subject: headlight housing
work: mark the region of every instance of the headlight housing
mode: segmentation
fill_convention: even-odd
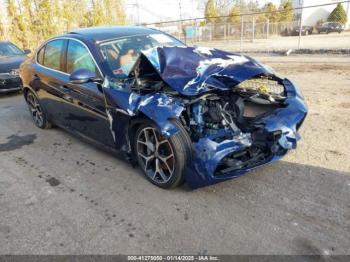
[[[10,75],[13,76],[19,76],[19,69],[13,69],[10,71]]]
[[[285,97],[285,90],[284,86],[277,81],[267,77],[261,77],[259,78],[255,78],[244,81],[237,86],[237,88],[249,91],[255,91],[259,93],[266,94],[273,96]]]

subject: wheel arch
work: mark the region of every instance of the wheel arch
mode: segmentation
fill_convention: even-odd
[[[164,186],[158,184],[151,181],[152,183],[164,188],[173,188],[185,182],[186,168],[191,164],[192,158],[192,143],[188,133],[178,118],[168,118],[169,122],[173,124],[177,129],[178,131],[166,137],[173,153],[174,160],[177,167],[173,169],[175,175],[175,180],[172,178],[170,178],[171,184],[168,184],[168,180]],[[131,156],[133,163],[140,165],[140,159],[137,158],[138,152],[138,147],[137,145],[139,130],[142,130],[146,127],[150,126],[154,129],[158,129],[158,133],[165,138],[165,135],[162,135],[159,127],[156,122],[144,115],[132,120],[129,127],[129,144],[131,145],[132,151]],[[145,176],[149,179],[149,177]]]
[[[25,99],[26,99],[29,91],[32,92],[39,100],[39,98],[36,92],[32,87],[28,86],[23,86],[23,94]]]
[[[162,127],[144,113],[140,112],[137,116],[131,118],[128,125],[127,130],[127,138],[130,148],[130,152],[134,151],[132,140],[133,141],[135,134],[137,130],[142,124],[151,123],[157,127],[161,132],[162,128]],[[170,137],[176,134],[181,131],[185,132],[186,134],[186,139],[190,146],[191,144],[191,140],[185,128],[182,124],[179,118],[180,117],[172,117],[168,118],[169,123],[173,125],[176,129],[176,133],[175,131],[166,137]]]

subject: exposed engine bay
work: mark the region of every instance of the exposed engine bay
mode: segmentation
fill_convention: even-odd
[[[203,95],[198,98],[188,101],[185,111],[181,118],[183,123],[187,128],[193,142],[197,142],[201,139],[207,137],[216,142],[220,143],[226,140],[235,140],[243,145],[243,149],[230,154],[223,159],[215,170],[214,176],[224,175],[235,170],[256,165],[265,161],[274,153],[281,150],[277,143],[280,133],[268,134],[262,130],[257,121],[272,112],[278,108],[283,107],[283,103],[285,99],[284,88],[277,81],[273,81],[265,77],[259,77],[241,85],[234,87],[231,92],[226,92],[219,94],[207,94]]]
[[[216,94],[208,93],[194,99],[187,101],[187,105],[184,119],[190,131],[192,140],[195,141],[204,136],[208,136],[217,134],[219,130],[225,130],[234,135],[238,135],[243,133],[250,132],[254,121],[268,114],[277,108],[282,106],[285,99],[283,85],[274,84],[279,88],[279,92],[270,92],[268,86],[263,83],[270,81],[265,76],[252,80],[257,84],[260,80],[260,87],[256,88],[253,85],[248,87],[246,83],[232,88],[232,92],[225,92]]]

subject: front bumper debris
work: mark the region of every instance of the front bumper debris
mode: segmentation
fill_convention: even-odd
[[[298,88],[290,81],[285,79],[283,83],[285,87],[287,98],[285,102],[286,106],[282,108],[277,109],[271,114],[259,120],[256,124],[261,126],[260,134],[264,134],[264,139],[271,141],[265,145],[265,150],[260,150],[257,136],[247,137],[233,137],[218,143],[212,140],[208,137],[204,138],[193,144],[193,164],[187,169],[186,176],[186,180],[190,187],[195,188],[216,183],[240,176],[257,167],[280,159],[286,154],[288,150],[296,148],[297,142],[301,137],[297,132],[307,114],[307,107]],[[240,160],[238,161],[232,158],[232,155],[238,156]],[[228,162],[229,167],[222,168],[223,164],[227,165]]]

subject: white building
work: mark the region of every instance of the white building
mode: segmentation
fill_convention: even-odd
[[[333,3],[335,4],[316,7],[309,8],[305,8],[301,10],[296,10],[297,17],[300,17],[302,11],[302,24],[304,25],[313,26],[320,20],[326,21],[329,15],[337,5],[338,2],[342,2],[339,0],[293,0],[293,8],[301,7],[305,7]],[[347,14],[348,19],[347,20],[346,28],[350,28],[350,2],[342,3],[342,4]]]

